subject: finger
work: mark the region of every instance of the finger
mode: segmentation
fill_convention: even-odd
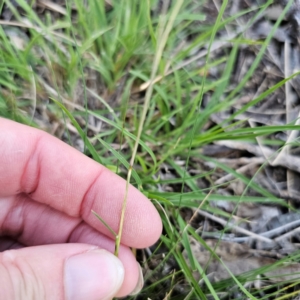
[[[95,210],[114,230],[118,232],[120,216],[126,187],[125,181],[94,161],[86,157],[79,152],[53,137],[41,131],[0,118],[0,196],[5,197],[25,193],[30,194],[32,199],[50,206],[72,217],[81,217],[89,224],[101,232],[111,236],[106,227],[91,214],[91,210]],[[122,243],[137,248],[149,246],[157,240],[161,232],[162,226],[159,215],[150,201],[135,188],[130,185],[128,193],[126,215],[122,237]]]
[[[24,245],[23,245],[15,240],[9,237],[0,237],[0,252],[2,252],[6,250],[13,249],[17,249],[24,248]]]
[[[57,299],[76,300],[110,299],[115,296],[124,296],[117,291],[121,288],[124,276],[124,269],[122,263],[114,256],[105,250],[103,250],[83,244],[65,244],[63,245],[55,245],[32,247],[15,250],[10,250],[0,253],[0,280],[1,298],[6,299]]]
[[[77,218],[69,216],[50,207],[44,204],[33,201],[25,194],[21,194],[14,197],[0,197],[0,236],[8,236],[27,246],[34,246],[39,245],[64,243],[68,242],[71,234],[80,224],[85,222],[81,218]]]
[[[98,246],[111,252],[114,252],[115,242],[97,231],[78,218],[70,217],[42,204],[30,200],[24,194],[22,199],[0,199],[1,206],[0,215],[0,220],[5,220],[0,223],[0,231],[3,235],[13,237],[15,241],[27,246],[31,246],[47,244],[56,244],[69,242],[72,243],[84,243]],[[119,252],[119,256],[124,266],[125,272],[124,284],[120,292],[123,295],[130,293],[138,286],[139,271],[137,263],[131,251],[127,248],[122,246]],[[16,243],[12,244],[12,240],[4,239],[0,244],[0,249],[3,248],[2,251],[16,246]]]
[[[119,257],[123,264],[125,271],[124,283],[122,287],[117,296],[124,296],[130,293],[135,294],[140,291],[143,285],[143,275],[141,269],[134,256],[130,249],[126,247],[121,245],[119,253]],[[71,243],[75,241],[79,243],[90,243],[94,244],[107,251],[114,252],[115,243],[110,239],[100,234],[96,231],[92,229],[84,224],[83,224],[74,231],[70,237],[70,241]]]

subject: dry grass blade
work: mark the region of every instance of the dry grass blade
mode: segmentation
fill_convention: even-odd
[[[155,77],[157,72],[159,63],[170,32],[172,28],[174,20],[178,13],[182,4],[183,4],[183,0],[178,0],[175,5],[171,13],[170,18],[163,33],[159,36],[157,45],[158,45],[152,69],[151,74],[150,84],[147,90],[145,97],[145,102],[143,106],[143,109],[139,124],[137,135],[132,154],[126,182],[126,190],[123,202],[120,220],[118,234],[116,238],[115,249],[115,255],[118,256],[119,249],[121,241],[122,234],[125,215],[127,201],[128,191],[132,170],[140,139],[143,128],[143,126],[148,109],[153,90],[154,82]]]
[[[198,211],[199,214],[212,220],[219,223],[220,224],[227,228],[231,228],[237,231],[238,232],[245,234],[250,237],[259,240],[264,241],[268,243],[273,243],[273,241],[272,240],[268,238],[254,233],[245,229],[241,228],[235,224],[229,221],[227,221],[203,211]]]
[[[45,7],[55,12],[57,12],[63,15],[66,15],[67,13],[66,9],[62,7],[62,6],[55,3],[51,1],[39,0],[38,3],[38,5]]]

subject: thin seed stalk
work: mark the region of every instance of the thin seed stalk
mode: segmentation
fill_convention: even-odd
[[[144,102],[141,118],[139,124],[137,135],[132,154],[130,162],[130,166],[128,171],[126,183],[126,189],[124,198],[122,208],[119,226],[119,230],[116,238],[115,245],[115,255],[118,256],[121,239],[123,230],[123,226],[126,208],[127,202],[128,191],[132,172],[132,168],[134,164],[135,159],[142,131],[146,116],[150,102],[155,82],[155,79],[161,57],[169,35],[172,29],[173,24],[178,13],[184,1],[185,0],[178,0],[175,5],[169,20],[166,25],[165,30],[161,33],[159,35],[156,52],[150,78],[150,83],[145,96],[145,104]]]
[[[129,187],[129,183],[132,171],[132,165],[130,165],[126,182],[126,189],[124,198],[122,206],[121,216],[120,218],[119,229],[118,233],[115,238],[115,250],[114,255],[118,257],[121,240],[123,229],[125,214],[127,203],[127,199]]]

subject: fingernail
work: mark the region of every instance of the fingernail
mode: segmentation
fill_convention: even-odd
[[[96,249],[88,252],[72,256],[65,263],[65,272],[64,274],[66,299],[71,300],[83,300],[87,299],[91,300],[106,299],[110,299],[117,293],[121,286],[124,278],[124,268],[119,259],[112,254],[102,249]]]
[[[142,290],[144,283],[144,281],[142,269],[140,265],[138,263],[139,271],[139,277],[138,282],[134,290],[132,291],[130,295],[132,296],[136,295]]]

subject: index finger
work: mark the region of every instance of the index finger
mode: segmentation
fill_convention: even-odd
[[[91,210],[96,211],[109,225],[117,233],[127,182],[107,169],[61,141],[42,131],[4,119],[0,118],[0,197],[16,195],[22,193],[28,194],[33,200],[47,205],[70,216],[82,218],[87,223],[99,231],[111,237],[111,235],[105,226],[91,214]],[[147,247],[152,244],[158,239],[162,229],[161,219],[155,208],[147,198],[130,184],[128,194],[123,233],[121,242],[126,245],[137,248]]]

